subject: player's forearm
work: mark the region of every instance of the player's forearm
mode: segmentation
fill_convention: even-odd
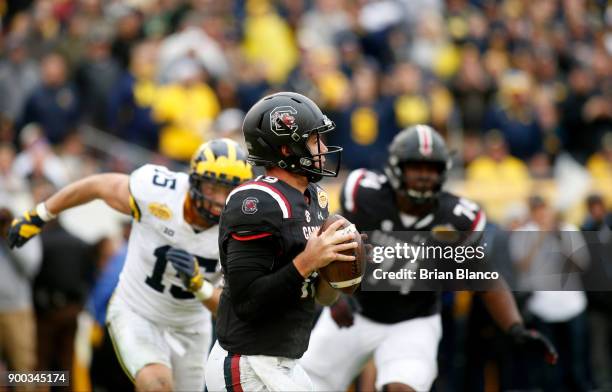
[[[93,175],[82,179],[68,185],[60,190],[45,201],[46,207],[51,214],[56,215],[70,208],[84,204],[97,199],[103,200],[110,206],[120,212],[130,214],[129,200],[128,175],[113,173],[107,174]]]
[[[481,296],[488,311],[499,327],[504,331],[508,331],[511,326],[518,323],[522,323],[522,318],[511,293],[504,282],[502,287],[498,287],[491,291],[481,292]]]
[[[297,270],[292,262],[273,272],[270,271],[275,262],[274,241],[269,239],[242,242],[230,239],[227,246],[227,260],[225,276],[230,288],[235,312],[241,318],[245,320],[253,320],[266,314],[283,308],[286,303],[299,300],[304,279]]]
[[[282,310],[286,303],[298,300],[303,279],[291,262],[273,273],[263,275],[255,278],[256,272],[250,274],[245,271],[241,272],[234,271],[235,275],[242,275],[243,284],[236,284],[236,279],[232,277],[232,273],[228,273],[235,310],[238,316],[245,320],[253,320],[275,310]],[[250,281],[250,284],[244,284],[245,281]]]

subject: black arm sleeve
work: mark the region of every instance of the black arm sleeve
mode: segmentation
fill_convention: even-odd
[[[301,287],[304,279],[291,262],[272,273],[275,260],[275,253],[278,246],[276,242],[272,237],[248,241],[240,241],[230,238],[227,243],[226,279],[229,286],[235,313],[240,318],[246,321],[253,320],[269,313],[281,311],[288,304],[299,300],[301,293]]]

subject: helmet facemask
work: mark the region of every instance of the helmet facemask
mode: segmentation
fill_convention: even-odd
[[[441,191],[446,178],[447,163],[431,161],[404,161],[400,162],[392,158],[385,170],[392,186],[399,195],[414,204],[421,205],[433,202],[437,199]],[[406,171],[409,165],[418,166],[422,166],[426,165],[431,167],[431,171],[437,173],[436,178],[427,174],[425,169],[421,168],[421,173],[416,173],[409,175]]]
[[[288,146],[293,153],[277,162],[277,166],[289,171],[306,176],[310,182],[318,182],[324,177],[336,177],[340,168],[342,147],[338,146],[326,146],[326,152],[321,152],[322,139],[322,135],[335,129],[335,124],[325,116],[323,125],[300,135],[295,132],[291,133],[292,142]],[[316,137],[316,151],[311,151],[308,142],[311,136]],[[329,158],[334,161],[334,170],[326,169],[325,165]],[[285,123],[284,124],[279,117],[277,121],[279,126],[291,132]]]
[[[221,181],[204,176],[197,175],[195,172],[190,175],[190,186],[189,195],[197,213],[200,218],[210,225],[214,225],[219,223],[220,217],[220,213],[224,207],[224,202],[229,192],[238,184],[231,184],[226,181]],[[202,188],[208,184],[212,185],[214,193],[224,190],[225,197],[223,198],[223,202],[219,202],[210,197],[206,196]],[[219,214],[214,214],[213,209],[217,209]]]
[[[403,192],[410,200],[417,204],[425,204],[435,200],[439,195],[445,180],[445,164],[433,162],[406,162],[401,165],[403,173]],[[431,173],[423,172],[411,175],[407,174],[408,165],[427,165],[432,169]]]

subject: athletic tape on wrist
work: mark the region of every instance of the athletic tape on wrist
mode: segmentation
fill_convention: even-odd
[[[58,216],[56,215],[51,213],[47,208],[44,202],[40,202],[36,207],[36,212],[39,217],[44,221],[47,222],[56,218]]]
[[[208,300],[213,297],[214,291],[214,286],[209,282],[205,280],[204,281],[201,288],[197,291],[194,294],[199,301],[204,301]]]

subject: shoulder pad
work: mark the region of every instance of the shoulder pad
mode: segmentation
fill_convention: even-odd
[[[131,172],[129,180],[130,202],[133,217],[140,221],[142,209],[151,202],[162,200],[166,191],[176,189],[178,177],[179,173],[173,172],[163,166],[147,164]]]
[[[465,198],[456,196],[447,192],[442,192],[440,199],[440,207],[441,211],[450,221],[457,230],[465,232],[473,231],[476,232],[480,232],[484,230],[486,223],[486,216],[484,212],[477,203]]]
[[[348,177],[342,188],[341,195],[341,205],[343,213],[355,213],[359,208],[376,202],[380,195],[388,190],[389,185],[386,176],[377,172],[364,169],[358,169],[351,172]]]
[[[292,213],[291,205],[283,193],[275,187],[271,183],[259,180],[255,180],[246,183],[234,189],[229,195],[226,201],[226,205],[221,218],[221,229],[226,232],[247,233],[274,232],[279,231],[284,219],[290,218]]]

